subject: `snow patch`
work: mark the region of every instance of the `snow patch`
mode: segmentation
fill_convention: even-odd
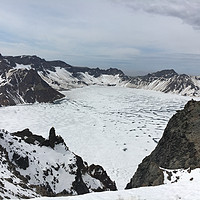
[[[164,176],[164,184],[178,183],[180,184],[190,182],[190,181],[194,183],[195,184],[200,184],[200,170],[199,168],[191,170],[192,169],[168,169],[160,168],[163,170]]]
[[[16,67],[13,68],[16,69],[24,69],[28,70],[32,69],[31,65],[27,65],[19,64],[16,63]]]

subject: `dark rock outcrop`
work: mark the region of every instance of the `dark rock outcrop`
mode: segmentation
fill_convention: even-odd
[[[25,55],[21,56],[4,56],[5,59],[9,62],[11,67],[16,67],[16,64],[25,65],[29,65],[34,69],[37,71],[41,71],[45,72],[47,69],[53,71],[55,71],[55,67],[57,66],[62,67],[68,69],[69,67],[69,70],[72,66],[62,61],[46,61],[46,60],[39,57],[35,55],[32,56],[28,55]]]
[[[81,72],[86,73],[84,72],[88,72],[88,74],[94,76],[96,78],[102,75],[102,74],[111,75],[115,75],[119,74],[121,77],[125,76],[123,72],[121,70],[114,68],[110,68],[105,70],[103,69],[96,68],[80,67],[71,67],[67,69],[69,70],[67,71],[72,72],[73,76],[75,77],[79,76],[80,71]]]
[[[105,188],[108,188],[113,191],[116,190],[116,186],[114,182],[111,181],[111,180],[104,169],[103,170],[102,166],[98,165],[95,165],[93,164],[89,166],[88,171],[89,169],[89,174],[93,177],[98,179],[99,180],[104,184]]]
[[[37,71],[31,69],[29,70],[10,70],[6,75],[6,79],[4,84],[0,85],[0,106],[16,105],[17,104],[21,103],[48,102],[52,102],[56,100],[64,97],[65,96],[51,87],[38,75]]]
[[[11,134],[14,136],[20,137],[22,139],[27,143],[30,144],[36,144],[40,146],[42,146],[51,147],[52,149],[58,144],[65,144],[65,143],[62,137],[58,135],[56,135],[54,126],[52,127],[49,132],[49,139],[46,139],[39,135],[32,134],[32,132],[28,129],[24,129],[24,130],[13,133]]]
[[[158,78],[170,78],[176,76],[178,76],[178,72],[177,74],[173,69],[169,69],[167,70],[163,70],[152,73],[150,73],[144,76],[140,76],[140,77],[143,81],[147,80],[145,81],[151,81]]]
[[[30,144],[39,144],[41,146],[45,143],[46,139],[39,135],[32,134],[32,132],[28,129],[24,129],[24,130],[13,133],[11,134],[14,136],[20,137],[23,140],[27,143]]]
[[[115,75],[119,74],[120,76],[124,76],[124,73],[120,70],[115,68],[103,69],[96,68],[82,67],[78,67],[72,66],[62,61],[57,60],[55,61],[47,61],[35,55],[33,56],[25,55],[23,56],[7,56],[3,57],[2,55],[2,58],[5,58],[8,62],[10,66],[10,68],[15,67],[16,67],[16,64],[25,65],[29,65],[34,69],[37,71],[41,71],[45,74],[47,73],[47,69],[48,70],[55,72],[55,67],[58,67],[63,68],[70,72],[71,72],[74,77],[77,77],[80,72],[84,72],[82,73],[89,72],[87,73],[95,77],[98,77],[103,74],[111,75]],[[3,67],[6,68],[6,66]]]
[[[184,109],[179,111],[170,119],[162,137],[159,142],[154,151],[142,161],[133,177],[126,187],[126,189],[135,188],[133,187],[150,186],[159,185],[163,183],[164,178],[162,168],[167,169],[179,169],[181,168],[186,169],[190,168],[191,169],[199,168],[200,166],[200,110],[200,102],[192,100],[185,105]]]
[[[29,161],[28,156],[22,157],[24,156],[21,156],[16,153],[14,153],[13,156],[12,160],[14,161],[19,168],[26,170],[29,166]]]

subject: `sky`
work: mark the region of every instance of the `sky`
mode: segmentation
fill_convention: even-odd
[[[113,67],[121,69],[128,75],[140,75],[164,69],[173,69],[179,73],[184,73],[194,75],[200,75],[200,0],[86,0],[0,0],[0,53],[3,55],[36,55],[47,60],[62,60],[74,66],[82,66],[106,68]]]

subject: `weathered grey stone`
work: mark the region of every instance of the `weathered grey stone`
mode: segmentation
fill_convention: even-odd
[[[142,161],[133,177],[126,187],[126,189],[136,187],[156,185],[159,185],[163,183],[163,174],[160,168],[174,169],[183,168],[185,169],[190,168],[192,169],[200,167],[200,102],[192,100],[185,105],[183,110],[179,111],[170,119],[162,137],[159,142],[154,151]]]

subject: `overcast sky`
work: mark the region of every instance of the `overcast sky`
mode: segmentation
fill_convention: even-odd
[[[84,66],[105,68],[112,67],[116,67],[122,69],[126,74],[135,75],[165,69],[174,69],[179,73],[184,73],[200,75],[200,0],[0,0],[0,52],[4,55],[37,55],[48,60],[62,60],[74,66]]]

